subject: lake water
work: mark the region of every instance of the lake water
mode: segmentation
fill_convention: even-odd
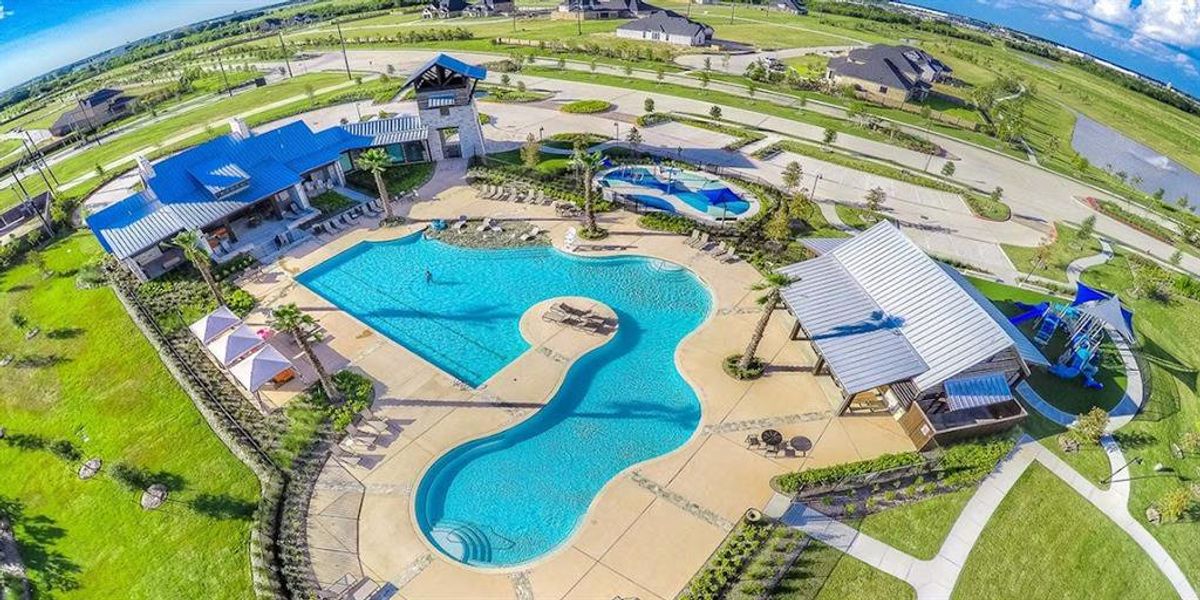
[[[1079,115],[1072,139],[1072,147],[1098,168],[1107,168],[1110,164],[1113,171],[1125,171],[1130,177],[1139,176],[1144,180],[1137,187],[1148,193],[1153,193],[1161,187],[1164,191],[1164,201],[1171,202],[1184,195],[1188,196],[1193,211],[1200,202],[1200,175],[1178,163],[1106,126],[1084,116]]]

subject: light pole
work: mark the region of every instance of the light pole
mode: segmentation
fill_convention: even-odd
[[[335,23],[341,44],[343,55],[345,68],[348,79],[353,79],[350,68],[345,40],[340,27],[340,23]]]
[[[282,56],[285,62],[289,79],[294,77],[290,64],[286,47],[282,33],[282,31],[279,31],[279,39],[281,47]]]
[[[811,196],[813,201],[817,200],[816,199],[816,193],[817,185],[823,176],[819,173],[817,173],[814,178],[814,182],[812,187]]]
[[[620,141],[620,137],[619,122],[614,121],[614,125],[615,135],[614,140],[616,141]]]
[[[1143,461],[1142,457],[1135,457],[1119,469],[1115,471],[1107,478],[1100,480],[1100,483],[1106,485],[1112,482],[1115,476],[1129,467],[1134,464],[1141,464]]]
[[[539,126],[539,142],[543,141],[544,139],[544,127]]]

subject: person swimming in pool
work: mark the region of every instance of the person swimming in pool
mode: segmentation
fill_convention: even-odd
[[[432,273],[429,269],[425,269],[425,279],[426,283],[431,283],[432,281]]]

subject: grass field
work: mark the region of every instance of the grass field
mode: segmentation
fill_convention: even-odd
[[[771,596],[772,600],[841,600],[848,599],[907,600],[915,597],[915,591],[906,583],[820,542],[813,540],[810,545],[801,555],[795,567],[786,574],[775,593]]]
[[[869,535],[919,559],[928,560],[936,556],[955,521],[975,491],[971,488],[937,496],[925,500],[876,513],[863,518],[858,527],[862,533]]]
[[[1039,248],[1001,244],[1002,248],[1019,272],[1031,274],[1066,283],[1068,282],[1066,268],[1074,260],[1099,253],[1101,249],[1099,241],[1093,236],[1080,240],[1077,235],[1078,229],[1062,223],[1055,223],[1056,234],[1053,242],[1046,245],[1046,253],[1040,260],[1038,256]]]
[[[966,562],[952,597],[957,600],[1025,600],[1033,598],[1175,598],[1174,589],[1139,546],[1103,514],[1042,466],[1034,463],[1022,476],[988,523]]]
[[[0,274],[0,310],[6,314],[0,326],[0,354],[14,353],[16,359],[0,376],[0,421],[7,429],[7,443],[0,444],[0,507],[16,513],[16,534],[41,598],[242,598],[251,597],[248,541],[258,490],[256,479],[217,439],[108,288],[77,290],[73,272],[100,251],[93,237],[82,232],[42,252],[49,278],[28,262]],[[153,474],[173,489],[166,507],[146,513],[138,505],[139,495],[118,485],[108,473],[121,461]],[[71,441],[83,458],[100,457],[105,463],[100,476],[84,483],[75,476],[79,461],[66,462],[36,445],[57,440]],[[11,322],[12,311],[18,311],[42,332],[27,342]]]

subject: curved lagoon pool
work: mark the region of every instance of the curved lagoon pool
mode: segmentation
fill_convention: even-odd
[[[334,304],[468,384],[476,387],[529,348],[518,330],[519,319],[530,306],[556,296],[585,296],[605,303],[616,312],[621,325],[612,340],[575,362],[554,399],[526,420],[500,433],[464,444],[437,459],[421,480],[414,499],[418,524],[431,543],[456,560],[480,567],[508,567],[535,560],[563,544],[577,527],[597,493],[612,478],[631,465],[665,454],[685,443],[699,423],[700,408],[697,396],[675,368],[674,354],[679,342],[706,319],[712,301],[708,290],[688,269],[644,257],[580,258],[549,249],[483,250],[459,248],[413,235],[393,242],[360,244],[302,274],[298,280]],[[426,268],[434,275],[431,284],[425,281]]]
[[[754,205],[719,178],[692,171],[672,167],[650,166],[621,166],[601,173],[598,178],[602,186],[629,197],[649,207],[669,212],[679,212],[696,214],[716,219],[735,219],[750,216]]]

